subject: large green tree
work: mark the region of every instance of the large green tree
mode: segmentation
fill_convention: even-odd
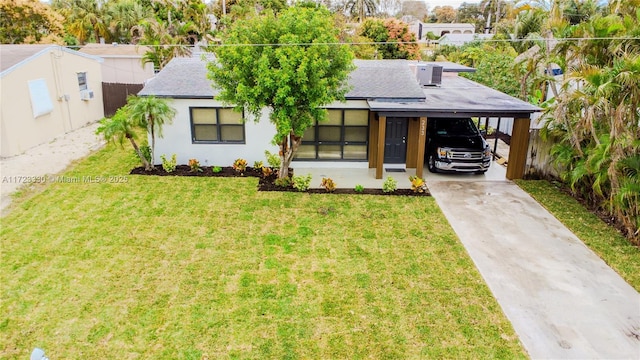
[[[264,109],[270,109],[269,118],[277,130],[273,140],[280,148],[281,163],[279,177],[288,177],[288,168],[301,141],[304,131],[315,123],[326,119],[326,111],[322,107],[336,100],[343,99],[347,91],[348,74],[353,68],[353,55],[348,46],[337,43],[338,30],[334,26],[334,21],[327,8],[308,5],[300,5],[286,9],[277,15],[270,13],[235,22],[222,37],[223,45],[214,49],[217,60],[209,64],[210,78],[221,91],[217,98],[234,105],[238,111],[244,110],[258,122]]]
[[[61,42],[63,31],[63,17],[51,9],[50,6],[38,0],[0,0],[0,43],[5,44],[40,43],[54,43]]]
[[[361,26],[359,30],[359,34],[364,37],[375,43],[375,46],[378,52],[378,56],[384,59],[420,59],[419,47],[416,41],[415,34],[410,31],[407,24],[394,18],[380,19],[368,18]]]

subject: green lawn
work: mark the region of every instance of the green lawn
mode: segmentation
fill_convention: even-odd
[[[631,285],[640,292],[640,249],[632,244],[615,229],[609,226],[595,215],[586,209],[574,199],[546,180],[518,180],[517,184],[526,191],[547,209],[611,267],[615,270]]]
[[[0,359],[26,359],[34,347],[42,347],[51,359],[233,359],[304,358],[308,359],[527,358],[514,331],[432,198],[328,195],[256,192],[257,178],[181,178],[129,176],[127,183],[53,183],[22,192],[10,214],[2,219],[0,275],[1,306],[0,333]],[[108,147],[76,165],[66,177],[125,175],[135,164],[127,151]]]

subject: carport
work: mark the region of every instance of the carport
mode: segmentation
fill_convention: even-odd
[[[405,163],[407,168],[416,168],[416,176],[423,177],[427,122],[430,117],[447,118],[476,117],[480,118],[493,117],[514,119],[509,155],[509,162],[506,174],[506,179],[518,179],[523,177],[526,163],[529,138],[530,117],[532,113],[541,111],[541,109],[528,103],[452,73],[462,72],[469,68],[453,64],[445,68],[441,84],[434,86],[422,86],[424,99],[393,101],[386,99],[369,99],[368,103],[370,108],[369,153],[369,168],[376,168],[376,179],[382,179],[385,157],[389,159],[389,142],[394,140],[406,142],[406,152]],[[397,133],[396,128],[400,129],[399,134],[389,134],[389,132]]]

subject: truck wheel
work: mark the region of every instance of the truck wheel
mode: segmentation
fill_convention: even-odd
[[[435,165],[435,159],[433,155],[429,155],[428,160],[428,170],[433,173],[437,173],[438,171]]]

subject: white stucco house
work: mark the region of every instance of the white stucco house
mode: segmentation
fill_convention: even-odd
[[[382,178],[383,167],[398,166],[415,169],[422,178],[426,136],[426,125],[429,117],[510,117],[515,119],[512,143],[524,142],[526,146],[512,147],[522,152],[509,154],[510,162],[515,164],[507,173],[508,178],[517,178],[523,175],[528,140],[530,115],[540,110],[532,105],[457,75],[474,69],[451,63],[420,63],[404,60],[355,60],[356,69],[350,74],[349,83],[350,89],[344,102],[335,102],[327,106],[329,119],[306,130],[291,167],[370,168],[376,168],[376,178]],[[177,154],[178,164],[187,164],[190,159],[196,159],[203,165],[229,166],[239,157],[251,162],[265,160],[264,150],[276,152],[278,148],[271,143],[276,128],[269,122],[267,108],[259,121],[243,120],[243,114],[234,112],[230,106],[214,99],[218,92],[207,77],[206,63],[212,59],[196,55],[190,58],[175,58],[140,90],[139,96],[154,96],[168,99],[176,114],[172,123],[163,126],[163,138],[157,138],[154,163],[158,163],[161,155]],[[443,71],[441,82],[430,84],[419,83],[417,76],[418,69],[440,67]],[[519,158],[522,162],[522,167],[517,163]]]
[[[428,41],[427,34],[431,32],[438,37],[442,37],[446,34],[475,34],[475,25],[468,23],[426,23],[419,21],[414,21],[409,24],[409,30],[415,34],[417,41],[422,42]]]
[[[15,156],[33,147],[50,141],[57,137],[103,118],[101,58],[79,52],[57,45],[1,45],[0,50],[0,72],[1,102],[0,117],[1,157]]]

